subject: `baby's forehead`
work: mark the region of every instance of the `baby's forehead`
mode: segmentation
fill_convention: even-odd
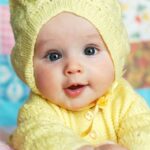
[[[90,21],[83,17],[67,12],[68,13],[64,12],[62,12],[60,13],[49,20],[43,25],[41,31],[44,28],[49,28],[53,30],[50,32],[54,33],[53,32],[56,28],[58,31],[62,31],[66,29],[67,27],[67,30],[71,30],[74,34],[74,32],[79,30],[81,34],[83,31],[85,35],[85,32],[90,35],[90,32],[92,32],[96,34],[97,34],[98,30],[96,28]]]
[[[75,39],[81,38],[85,40],[94,40],[101,39],[99,32],[93,24],[91,23],[86,19],[82,17],[80,17],[71,13],[64,13],[64,12],[57,15],[44,24],[41,28],[38,35],[38,40],[47,41],[47,40],[54,41],[58,40],[65,37],[65,38],[69,37],[70,38],[77,38]]]

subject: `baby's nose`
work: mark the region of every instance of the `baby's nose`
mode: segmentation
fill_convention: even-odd
[[[79,74],[83,72],[83,67],[77,62],[72,62],[74,63],[70,63],[66,65],[65,70],[65,75],[68,75],[66,76],[74,74]]]

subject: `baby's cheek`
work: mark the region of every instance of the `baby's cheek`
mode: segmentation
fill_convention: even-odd
[[[40,91],[44,91],[47,87],[45,86],[47,86],[49,82],[49,78],[46,76],[48,76],[43,70],[39,71],[41,70],[35,70],[35,82],[37,87]]]

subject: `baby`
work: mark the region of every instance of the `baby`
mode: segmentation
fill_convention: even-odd
[[[123,25],[120,6],[117,0],[10,0],[11,16],[11,22],[16,42],[11,57],[12,63],[19,77],[31,88],[31,92],[29,98],[19,112],[18,121],[18,126],[16,130],[12,135],[10,139],[12,147],[16,150],[128,150],[150,150],[150,110],[142,98],[136,94],[130,85],[122,77],[124,72],[123,68],[129,52],[129,46],[126,31]]]

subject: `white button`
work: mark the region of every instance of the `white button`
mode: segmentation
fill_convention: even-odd
[[[96,139],[96,135],[97,136],[95,131],[91,131],[90,136],[91,138]]]
[[[90,119],[91,121],[93,117],[93,113],[89,111],[85,114],[85,118],[90,121]]]

